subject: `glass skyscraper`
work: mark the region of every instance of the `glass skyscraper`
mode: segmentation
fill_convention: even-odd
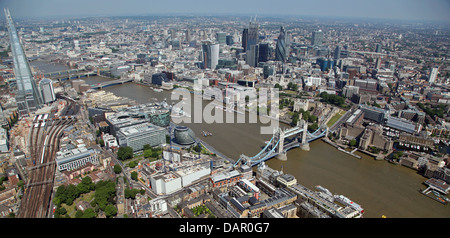
[[[280,34],[277,41],[275,52],[275,60],[278,61],[285,62],[286,60],[286,32],[283,26],[280,29]]]
[[[259,27],[256,21],[252,23],[251,21],[249,24],[248,34],[247,43],[247,49],[250,49],[251,46],[254,45],[258,44],[258,31]]]
[[[313,32],[312,37],[312,42],[311,42],[313,46],[321,46],[323,42],[323,32],[320,30]]]
[[[205,41],[202,45],[202,49],[203,65],[205,69],[208,68],[215,70],[217,63],[218,65],[219,53],[219,44],[213,44],[213,43],[209,41]]]
[[[43,100],[32,74],[29,64],[19,38],[15,27],[12,20],[9,10],[5,9],[5,13],[9,34],[14,65],[14,72],[17,84],[17,89],[16,100],[19,112],[19,113],[23,114],[27,114],[36,110],[40,108],[43,103]]]
[[[269,45],[266,43],[261,43],[263,44],[259,44],[259,51],[258,62],[267,62],[269,59]]]
[[[242,46],[244,50],[245,53],[247,49],[248,30],[248,28],[246,28],[243,30],[242,39]]]
[[[258,34],[259,26],[256,21],[254,22],[249,21],[249,28],[245,28],[243,31],[242,40],[242,47],[244,48],[244,52],[245,52],[250,49],[251,45],[255,45],[258,44]]]

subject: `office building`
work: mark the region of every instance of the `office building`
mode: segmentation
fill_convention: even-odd
[[[269,44],[265,43],[262,43],[260,44],[259,45],[258,62],[267,62],[269,59]]]
[[[111,76],[116,77],[123,77],[121,76],[131,70],[131,67],[128,65],[112,65],[111,64],[110,69]]]
[[[213,43],[209,41],[205,41],[202,45],[202,49],[203,67],[204,69],[208,68],[214,70],[215,70],[217,63],[218,65],[219,55],[219,44],[213,44]]]
[[[233,36],[229,35],[227,35],[226,38],[226,43],[229,47],[230,46],[234,44]]]
[[[109,115],[106,120],[108,124],[112,128],[111,132],[118,131],[120,128],[133,125],[142,123],[147,122],[151,123],[157,126],[164,127],[168,126],[170,122],[170,113],[169,106],[165,103],[150,103],[148,104],[142,104],[134,106],[123,108],[117,113]]]
[[[258,44],[258,34],[259,26],[257,22],[251,22],[250,20],[248,31],[247,45],[247,49],[250,49],[251,45],[255,45]]]
[[[169,80],[166,74],[164,73],[157,73],[152,75],[152,84],[161,86],[162,84],[162,82],[168,82]]]
[[[149,145],[153,147],[155,146],[159,146],[166,143],[165,129],[161,127],[155,126],[149,123],[140,124],[122,128],[117,132],[117,139],[120,146],[127,146],[132,147],[133,151],[137,151],[142,150],[144,145]]]
[[[378,57],[377,57],[375,65],[375,69],[380,69],[381,67],[381,59]]]
[[[248,28],[246,28],[243,30],[242,39],[242,43],[243,51],[246,52],[247,48],[248,31]]]
[[[439,68],[432,68],[429,76],[428,82],[430,83],[434,83],[437,77],[438,69]]]
[[[242,47],[244,48],[244,52],[245,52],[250,49],[250,46],[258,44],[258,34],[259,26],[256,21],[254,22],[249,21],[249,27],[244,29],[243,31],[242,38]]]
[[[216,39],[217,43],[222,44],[226,44],[226,33],[222,32],[218,32],[217,34],[216,32]]]
[[[76,169],[81,167],[85,165],[89,162],[95,164],[99,162],[99,151],[93,150],[95,149],[82,147],[81,148],[77,148],[70,150],[64,151],[60,151],[56,153],[56,159],[57,169],[60,171],[68,170],[68,171]]]
[[[254,67],[256,67],[258,62],[259,54],[259,45],[250,45],[249,49],[247,52],[246,58],[246,62],[249,66]]]
[[[376,53],[381,53],[381,44],[376,44]]]
[[[47,78],[43,78],[39,83],[39,87],[41,91],[42,98],[44,103],[47,103],[45,104],[52,102],[56,100],[56,97],[54,91],[53,84],[52,80],[51,80]]]
[[[172,47],[172,50],[177,50],[181,49],[181,43],[179,39],[178,38],[174,38],[176,39],[173,39],[171,43]]]
[[[14,72],[16,80],[17,86],[16,102],[18,107],[19,113],[23,114],[27,114],[31,112],[35,111],[40,108],[43,103],[42,97],[34,79],[24,51],[15,27],[12,20],[9,10],[5,8],[5,13],[10,40],[11,50],[13,58],[14,66]]]
[[[163,174],[159,174],[150,178],[151,187],[153,192],[157,194],[169,194],[174,192],[182,188],[182,182],[181,177],[177,174],[173,172],[169,172],[171,173]]]
[[[195,135],[193,131],[189,128],[185,126],[177,126],[174,130],[174,132],[175,142],[182,145],[190,145],[194,143],[195,141]]]
[[[360,109],[364,112],[364,119],[367,119],[375,121],[379,123],[382,123],[385,117],[385,111],[382,109],[375,107],[364,105],[360,105]]]
[[[320,30],[313,32],[312,37],[311,45],[312,44],[314,46],[321,46],[323,42],[323,32]]]
[[[333,68],[335,64],[335,61],[331,59],[320,58],[316,60],[316,62],[320,67],[321,71],[328,71],[328,70]]]
[[[7,153],[9,151],[8,138],[7,132],[4,128],[0,128],[0,152],[5,153]]]
[[[189,29],[188,28],[185,32],[185,39],[187,43],[191,42],[191,33]]]
[[[359,87],[361,91],[372,92],[377,92],[377,90],[378,84],[376,80],[370,79],[355,79],[354,82],[354,86],[355,86]]]
[[[242,179],[243,175],[241,174],[236,170],[232,170],[232,171],[220,173],[221,174],[216,174],[210,177],[210,184],[213,188],[217,187],[228,186],[233,186],[239,182]]]
[[[334,53],[334,59],[337,60],[341,58],[341,49],[339,45],[337,46],[336,47]]]
[[[280,29],[280,34],[277,41],[275,52],[275,60],[278,61],[285,62],[287,57],[286,38],[286,32],[283,26]]]
[[[347,98],[352,98],[354,94],[355,95],[359,94],[359,87],[357,86],[346,85],[343,89],[343,93],[341,94]]]

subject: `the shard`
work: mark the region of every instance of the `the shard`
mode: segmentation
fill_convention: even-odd
[[[27,114],[36,110],[39,109],[43,102],[41,95],[34,79],[24,51],[20,41],[15,27],[12,20],[10,13],[8,9],[4,9],[7,22],[14,65],[14,72],[16,80],[17,86],[16,100],[18,108],[20,114]]]

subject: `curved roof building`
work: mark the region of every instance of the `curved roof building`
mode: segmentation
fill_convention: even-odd
[[[195,135],[193,131],[189,128],[185,126],[177,126],[174,130],[174,135],[176,143],[183,145],[189,145],[194,143],[195,141]]]

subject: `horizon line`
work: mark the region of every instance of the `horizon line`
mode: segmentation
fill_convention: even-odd
[[[203,13],[173,12],[171,13],[139,13],[135,14],[131,13],[123,13],[101,14],[96,14],[88,13],[90,14],[64,15],[28,16],[17,15],[13,18],[24,20],[25,19],[36,19],[67,18],[82,18],[105,17],[105,18],[112,17],[149,17],[154,16],[169,17],[173,16],[188,17],[249,17],[254,16],[255,13]],[[398,21],[421,23],[441,23],[450,24],[449,21],[441,19],[417,19],[395,18],[389,18],[365,16],[349,16],[315,15],[293,14],[264,13],[263,13],[258,13],[259,19],[271,17],[280,18],[291,18],[295,17],[300,19],[304,18],[308,19],[347,20],[381,21],[389,21],[400,22]],[[0,15],[4,15],[1,12]]]

